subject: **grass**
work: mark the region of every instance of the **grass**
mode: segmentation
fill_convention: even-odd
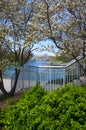
[[[11,105],[12,105],[16,104],[17,100],[18,102],[19,100],[22,96],[24,92],[25,91],[20,91],[22,92],[15,93],[14,96],[7,98],[3,95],[0,95],[0,106],[1,108],[5,108]]]

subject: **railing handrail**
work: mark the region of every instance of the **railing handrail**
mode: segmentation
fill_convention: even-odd
[[[55,65],[56,66],[52,65],[46,65],[34,66],[28,66],[30,67],[43,68],[56,68],[61,69],[59,68],[63,69],[61,68],[66,68],[72,65],[77,62],[74,58],[73,60],[67,63],[63,64]],[[77,59],[79,60],[83,58],[82,56],[78,56]]]
[[[45,65],[43,66],[35,66],[33,67],[42,68],[64,68],[65,66],[60,65],[54,66],[52,66],[48,65],[50,66],[46,65],[48,66]]]
[[[77,62],[74,58],[73,60],[67,63],[65,67],[67,68],[68,67],[72,65]],[[83,58],[82,56],[78,56],[77,59],[79,60]]]

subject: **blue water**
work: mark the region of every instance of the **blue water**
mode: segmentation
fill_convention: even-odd
[[[32,66],[33,66],[34,71],[36,71],[35,67],[42,65],[45,65],[49,62],[45,61],[36,61],[30,60],[32,61],[27,62],[24,66],[23,70],[27,70],[28,72],[29,67]],[[4,78],[11,78],[14,74],[15,70],[14,72],[14,67],[10,67],[6,69],[5,70],[4,75],[3,73]]]
[[[23,76],[23,79],[36,80],[36,79],[44,81],[47,80],[51,80],[49,79],[53,80],[60,79],[64,77],[63,73],[64,75],[64,73],[62,69],[51,69],[47,68],[47,69],[42,68],[44,69],[37,68],[39,69],[35,68],[30,68],[29,72],[25,72]],[[26,77],[26,75],[27,75],[27,76]]]
[[[38,66],[44,66],[48,64],[50,62],[46,61],[37,61],[31,60],[25,64],[23,68],[24,72],[23,70],[23,73],[21,73],[19,79],[23,78],[21,79],[26,80],[36,80],[36,79],[40,80],[41,78],[42,81],[49,80],[49,79],[53,80],[61,78],[64,78],[63,71],[62,69],[51,69],[51,70],[48,68],[38,68]],[[5,71],[4,76],[6,78],[11,78],[13,76],[14,72],[14,67],[11,67],[9,68]]]
[[[8,67],[10,68],[6,68],[3,75],[4,78],[11,78],[13,76],[14,72],[14,67]]]
[[[22,78],[26,80],[29,80],[27,79],[32,80],[39,80],[37,81],[41,80],[44,81],[47,80],[51,80],[49,79],[54,80],[64,78],[64,73],[63,69],[51,68],[53,69],[49,68],[40,68],[42,67],[39,68],[38,66],[47,66],[49,62],[47,61],[30,61],[32,62],[28,62],[24,67],[24,71],[23,76]]]

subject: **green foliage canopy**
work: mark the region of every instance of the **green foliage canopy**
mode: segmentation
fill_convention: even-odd
[[[8,108],[7,109],[5,112],[3,121],[2,121],[4,126],[6,130],[19,130],[17,129],[26,130],[67,130],[85,130],[86,128],[86,89],[82,87],[79,87],[70,85],[56,90],[51,93],[47,92],[46,92],[40,87],[36,86],[27,91],[17,104]]]

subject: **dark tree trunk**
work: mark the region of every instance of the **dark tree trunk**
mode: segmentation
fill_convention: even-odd
[[[3,81],[2,74],[2,70],[0,70],[0,89],[5,96],[8,96],[9,95],[7,91],[5,90]]]
[[[85,63],[84,71],[84,75],[86,78],[86,65]]]
[[[11,91],[9,92],[6,91],[4,87],[3,79],[2,75],[2,71],[0,69],[0,89],[2,92],[6,97],[13,96],[15,92],[17,85],[18,79],[20,72],[20,70],[16,69],[15,70],[15,78],[14,85],[12,87]]]
[[[14,95],[17,85],[18,79],[20,72],[20,70],[16,69],[15,70],[15,78],[14,85],[13,85],[11,90],[9,94],[10,96]]]

